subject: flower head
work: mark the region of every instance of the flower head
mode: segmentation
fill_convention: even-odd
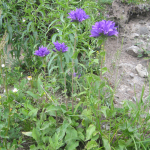
[[[73,76],[76,77],[76,74],[78,73],[74,73]]]
[[[25,22],[26,20],[24,17],[22,21]]]
[[[99,22],[94,23],[96,24],[92,26],[91,34],[90,37],[98,37],[102,35],[109,36],[113,36],[113,35],[117,36],[118,34],[117,27],[115,27],[115,23],[113,21],[109,21],[103,20]]]
[[[15,93],[19,90],[16,88],[14,88],[13,91]]]
[[[42,57],[44,57],[50,53],[50,51],[46,48],[48,47],[42,47],[44,46],[40,47],[39,46],[39,50],[36,50],[34,54],[35,55]]]
[[[2,64],[1,67],[4,68],[5,66],[5,64]]]
[[[52,49],[55,53],[56,51],[57,50],[58,51],[63,53],[67,51],[68,51],[68,49],[67,45],[66,45],[63,43],[58,43],[58,41],[53,43],[55,45],[56,50],[55,50],[53,49]]]
[[[72,19],[71,22],[76,22],[74,21],[80,22],[84,21],[86,19],[90,18],[88,14],[87,16],[85,12],[83,9],[79,8],[75,9],[77,10],[74,10],[69,13],[68,12],[69,16],[67,17]]]
[[[76,77],[77,73],[74,73],[73,76]],[[81,77],[81,74],[79,74],[78,79]]]
[[[29,81],[32,80],[32,76],[27,76],[27,78]]]

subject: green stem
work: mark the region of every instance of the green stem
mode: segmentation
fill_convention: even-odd
[[[62,56],[60,56],[60,59],[62,71],[64,75],[64,79],[65,91],[66,103],[66,109],[68,110],[67,102],[67,98],[66,93],[67,92],[66,85],[66,77],[62,64]]]
[[[74,76],[73,75],[75,71],[74,70],[74,66],[73,68],[74,64],[74,59],[72,57],[72,113],[73,111],[74,106],[73,101],[73,97],[74,91],[73,87],[74,81]],[[77,35],[75,30],[75,38],[74,43],[73,56],[75,51],[76,45],[76,39]],[[76,29],[77,31],[77,28]]]
[[[11,114],[10,107],[10,102],[9,104],[9,111],[8,124],[5,136],[9,135],[8,134],[9,129],[10,125],[10,112]],[[6,70],[5,83],[4,81],[5,85],[5,89],[7,97],[7,102],[8,100],[8,94],[7,81],[7,70]],[[7,139],[6,137],[4,141],[5,145],[5,146],[7,150]]]

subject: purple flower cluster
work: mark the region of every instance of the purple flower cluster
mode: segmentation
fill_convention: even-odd
[[[55,50],[53,49],[52,49],[55,53],[56,51],[57,50],[58,51],[63,53],[67,51],[68,51],[68,49],[67,45],[66,45],[63,43],[58,43],[58,41],[53,43],[55,45],[56,50]]]
[[[36,50],[34,54],[35,55],[42,57],[48,56],[47,55],[51,52],[46,48],[48,47],[42,47],[44,46],[40,47],[39,46],[39,50]]]
[[[109,21],[103,20],[99,22],[94,23],[96,24],[92,26],[91,34],[90,37],[98,37],[102,35],[109,36],[113,36],[113,35],[117,36],[118,34],[117,27],[115,27],[115,23],[113,21]]]
[[[69,14],[68,12],[69,16],[67,17],[72,19],[71,22],[81,22],[85,20],[86,19],[90,18],[88,14],[87,16],[85,12],[83,9],[79,8],[76,8],[78,9],[71,11]]]
[[[73,76],[76,77],[77,73],[74,73]],[[79,74],[78,79],[81,77],[81,74]]]

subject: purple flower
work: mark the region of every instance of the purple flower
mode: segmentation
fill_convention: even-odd
[[[76,77],[77,73],[74,73],[73,76]],[[81,74],[79,74],[78,79],[81,77]]]
[[[102,35],[109,36],[113,36],[113,35],[117,36],[118,34],[117,27],[115,27],[115,23],[113,21],[109,21],[103,20],[99,22],[94,23],[96,24],[92,26],[91,34],[90,37],[98,37]]]
[[[79,74],[78,79],[81,77],[81,74]]]
[[[44,46],[40,47],[39,46],[39,50],[36,50],[34,54],[35,55],[42,57],[44,57],[50,53],[50,51],[46,48],[48,47],[42,47]]]
[[[58,51],[63,53],[67,51],[68,51],[68,49],[67,45],[66,45],[63,43],[58,43],[58,41],[53,43],[55,45],[56,50],[55,50],[53,49],[52,49],[55,53],[56,51],[57,50]]]
[[[76,8],[78,9],[71,11],[69,14],[68,12],[69,16],[67,17],[72,19],[71,22],[81,22],[85,20],[86,19],[90,18],[88,14],[87,16],[85,12],[83,9],[79,8]]]
[[[76,77],[76,74],[78,73],[74,73],[73,76]]]

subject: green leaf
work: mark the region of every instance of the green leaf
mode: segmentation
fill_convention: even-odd
[[[64,14],[61,14],[60,19],[62,22],[65,22],[63,18],[64,16]]]
[[[85,138],[83,133],[79,131],[77,132],[78,134],[78,138],[82,140],[83,142]]]
[[[39,96],[35,94],[30,91],[25,92],[34,98],[37,99],[39,98]]]
[[[24,133],[24,135],[32,137],[32,132],[22,132],[23,135]]]
[[[74,115],[75,114],[78,108],[83,102],[80,101],[76,106],[74,111]]]
[[[125,146],[126,146],[126,142],[124,140],[120,140],[118,141],[119,149],[120,150],[124,150]]]
[[[86,141],[92,138],[92,135],[96,129],[95,125],[91,124],[90,125],[86,131]]]
[[[108,71],[107,67],[103,67],[102,70],[102,74],[106,73]]]
[[[105,51],[101,51],[100,54],[100,55],[102,58],[105,57]]]
[[[104,137],[102,137],[103,142],[105,150],[106,149],[107,150],[111,150],[111,147],[109,142],[108,139],[107,139]]]
[[[59,33],[55,33],[54,35],[53,33],[52,39],[52,43],[56,41],[56,37],[60,34]]]
[[[100,111],[101,111],[106,118],[107,118],[107,111],[110,109],[106,106],[102,106]]]
[[[79,51],[75,51],[75,52],[71,58],[74,59],[76,59],[78,55]]]
[[[93,148],[98,148],[98,143],[95,141],[89,141],[86,146],[86,149],[89,150],[93,150]]]
[[[50,77],[52,70],[53,72],[53,70],[58,68],[58,66],[53,66],[55,67],[51,67],[51,68],[48,72]]]
[[[67,149],[65,150],[76,150],[76,146],[77,148],[79,146],[79,142],[77,141],[72,141],[70,142],[69,142],[65,148]]]
[[[59,138],[60,140],[63,139],[64,135],[65,137],[66,130],[70,124],[70,123],[67,122],[67,120],[64,120],[63,125],[59,128],[58,129]]]
[[[34,108],[36,109],[31,110],[28,115],[31,116],[35,117],[37,115],[38,109],[39,108]]]
[[[58,108],[60,107],[52,105],[48,107],[45,112],[48,113],[50,114],[48,115],[55,116],[56,116],[56,112],[60,109]]]
[[[27,28],[28,33],[29,31],[29,29],[32,23],[32,21],[28,23]]]
[[[43,88],[42,90],[43,84],[39,76],[37,81],[38,85],[38,90],[39,94],[42,94],[43,90]],[[41,88],[41,86],[42,86],[42,87]]]
[[[72,43],[74,43],[74,35],[73,34],[69,34],[69,37]]]
[[[20,87],[25,87],[25,86],[27,82],[27,80],[25,79],[23,79],[20,84]]]
[[[57,21],[59,20],[57,19],[56,19],[50,23],[48,27],[48,29],[46,33],[47,34],[51,28],[50,27]]]
[[[78,136],[77,137],[77,132],[73,127],[69,126],[66,131],[66,134],[65,139],[66,143],[68,143],[73,140],[76,140]]]
[[[37,142],[41,141],[40,140],[40,135],[38,130],[34,128],[33,127],[32,136],[36,141]]]

